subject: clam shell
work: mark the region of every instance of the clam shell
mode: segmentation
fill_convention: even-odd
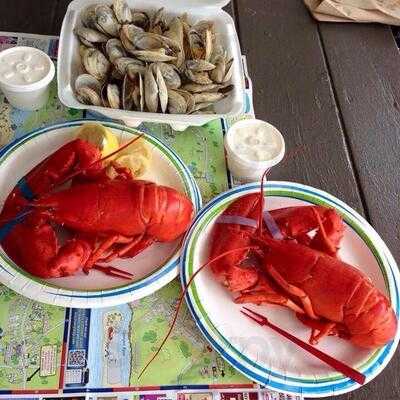
[[[187,60],[186,63],[186,68],[191,70],[195,72],[209,71],[214,69],[217,66],[207,61],[198,59],[196,60]]]
[[[96,5],[88,5],[81,13],[81,19],[82,23],[85,27],[95,29],[96,27],[96,16],[95,11]]]
[[[106,35],[94,29],[81,26],[83,27],[77,27],[74,29],[74,33],[79,37],[82,42],[86,45],[88,41],[90,46],[92,43],[96,43],[107,42],[108,38]]]
[[[147,14],[143,12],[134,12],[132,15],[132,23],[138,27],[140,27],[146,31],[149,26],[149,18]]]
[[[135,85],[134,81],[129,78],[127,74],[124,77],[122,87],[122,108],[125,110],[131,110],[133,107],[134,103],[133,94],[135,89]]]
[[[114,61],[114,65],[118,72],[122,74],[123,77],[127,72],[127,68],[129,65],[133,65],[144,66],[143,62],[134,58],[130,57],[120,57]]]
[[[185,114],[187,109],[187,103],[184,97],[174,89],[168,89],[168,111],[172,114]]]
[[[100,106],[101,104],[101,99],[99,93],[91,87],[83,86],[84,87],[80,87],[76,92],[77,100],[84,104],[91,105]]]
[[[156,66],[156,82],[158,87],[158,91],[160,103],[160,106],[163,113],[165,113],[167,109],[168,99],[168,90],[160,69],[159,66]]]
[[[139,74],[139,89],[140,107],[140,111],[144,111],[145,100],[144,87],[144,83],[142,74]]]
[[[160,62],[171,61],[176,59],[176,57],[167,55],[165,52],[165,49],[158,49],[154,50],[139,50],[131,51],[131,53],[137,57],[139,59],[146,62]]]
[[[127,73],[130,78],[130,79],[134,79],[135,75],[139,73],[140,74],[144,74],[146,70],[146,67],[143,65],[131,63],[132,64],[128,64],[126,68],[126,75]]]
[[[186,102],[186,113],[188,113],[188,114],[192,112],[195,106],[195,102],[193,94],[187,91],[180,89],[176,89],[176,92],[183,96]]]
[[[207,72],[198,72],[196,73],[188,69],[186,69],[186,75],[188,78],[190,80],[195,83],[204,85],[208,84],[212,84],[213,82],[210,78]],[[212,73],[215,69],[210,72]]]
[[[120,24],[118,22],[113,11],[109,6],[101,4],[96,6],[95,10],[96,20],[96,27],[101,31],[111,36],[116,37],[119,35]]]
[[[176,17],[170,22],[169,29],[163,34],[167,37],[175,42],[178,46],[179,50],[176,54],[178,59],[173,62],[177,67],[181,67],[184,62],[185,58],[184,48],[183,25],[181,19]]]
[[[75,83],[75,90],[79,90],[82,87],[89,87],[93,89],[98,93],[100,93],[101,89],[101,82],[91,75],[89,74],[81,74],[76,78]]]
[[[115,109],[119,109],[120,107],[120,91],[118,85],[114,84],[108,84],[107,87],[107,97],[110,107]]]
[[[207,102],[209,103],[213,103],[222,99],[227,96],[226,95],[226,94],[218,92],[205,92],[201,93],[197,93],[193,94],[195,103],[203,103]]]
[[[106,107],[154,112],[187,113],[212,113],[212,104],[228,95],[234,86],[228,84],[233,74],[233,59],[229,59],[225,48],[218,43],[213,21],[202,20],[193,25],[189,23],[188,15],[175,16],[167,22],[163,7],[150,14],[131,10],[126,0],[111,0],[112,5],[102,4],[88,5],[80,14],[82,26],[73,29],[81,43],[79,50],[83,66],[88,72],[77,77],[74,86],[76,97],[85,104],[102,105]]]
[[[147,67],[144,77],[144,92],[145,102],[147,109],[151,112],[156,113],[158,108],[158,86],[151,69]]]
[[[186,90],[193,93],[209,92],[218,91],[218,90],[223,88],[224,86],[220,84],[213,83],[204,85],[193,83],[188,83],[183,86],[182,89]]]
[[[124,24],[131,23],[132,21],[132,14],[131,10],[127,4],[124,0],[114,0],[113,3],[113,9],[115,16],[119,23]]]
[[[226,71],[226,62],[224,57],[223,56],[219,56],[216,60],[216,66],[210,73],[210,77],[214,82],[218,83],[222,83],[224,79]]]
[[[89,74],[93,76],[100,81],[105,80],[110,67],[110,64],[106,57],[98,50],[94,48],[87,48],[84,52],[82,61],[86,70]]]
[[[178,89],[181,85],[181,79],[177,69],[174,65],[166,63],[165,63],[158,62],[153,64],[154,68],[158,67],[159,68],[167,86],[168,87],[174,89]]]
[[[119,58],[127,56],[126,55],[126,53],[121,41],[119,39],[115,38],[110,38],[107,42],[105,46],[105,50],[109,60],[112,63]]]

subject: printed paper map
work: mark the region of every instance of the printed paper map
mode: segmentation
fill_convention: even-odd
[[[60,362],[65,320],[65,309],[46,305],[42,303],[38,303],[18,295],[4,286],[0,286],[0,389],[32,389],[36,388],[47,389],[58,388],[60,373]]]
[[[0,398],[17,399],[19,394],[32,394],[32,400],[59,398],[62,393],[80,393],[73,399],[120,400],[134,399],[145,400],[167,399],[176,400],[222,400],[227,399],[215,388],[232,387],[245,390],[258,388],[226,363],[208,344],[198,330],[185,305],[181,310],[177,325],[170,339],[158,357],[138,382],[138,373],[159,345],[173,316],[180,288],[179,281],[175,280],[152,295],[130,304],[101,309],[67,309],[41,304],[25,298],[0,285]],[[183,132],[175,132],[166,124],[142,124],[140,128],[153,134],[175,149],[190,168],[200,187],[205,202],[228,188],[228,175],[224,159],[223,132],[232,121],[215,120],[202,127],[192,127]],[[13,109],[0,92],[0,147],[30,131],[49,124],[85,117],[85,113],[64,107],[57,99],[56,81],[52,81],[49,103],[38,112],[26,112]],[[15,45],[30,45],[46,51],[56,62],[58,38],[33,35],[0,33],[0,50]],[[259,393],[241,392],[229,393],[229,398],[240,400],[277,399],[275,393],[258,389]],[[139,391],[144,388],[155,393],[140,394],[106,395],[106,391]],[[251,83],[247,78],[248,90],[246,112],[250,117],[254,114],[251,99]],[[203,393],[195,387],[203,388],[213,386],[213,391]],[[182,390],[190,386],[192,392],[185,394]],[[160,387],[169,388],[167,392],[160,392]],[[283,394],[279,399],[290,399]],[[104,394],[85,393],[100,391]]]
[[[158,375],[158,385],[182,385],[195,383],[199,384],[228,384],[251,383],[228,364],[209,346],[196,326],[185,304],[182,309],[171,337],[158,357],[142,377],[140,383],[142,385],[154,385],[154,376]],[[180,285],[177,280],[155,293],[129,305],[133,311],[133,316],[131,326],[131,334],[133,369],[131,375],[131,384],[138,385],[137,377],[141,369],[150,358],[159,345],[167,331],[176,309],[177,298],[180,293]]]

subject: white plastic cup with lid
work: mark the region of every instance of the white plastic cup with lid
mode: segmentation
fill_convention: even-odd
[[[49,92],[50,84],[55,74],[55,67],[49,56],[42,51],[33,47],[21,46],[17,46],[4,50],[0,52],[0,87],[10,104],[18,109],[30,111],[39,109],[46,104],[49,96]]]
[[[246,119],[235,123],[229,129],[225,137],[225,147],[228,167],[235,178],[242,182],[251,182],[260,180],[265,170],[269,169],[276,165],[283,159],[285,152],[285,144],[283,136],[277,128],[270,124],[264,121],[256,119]]]

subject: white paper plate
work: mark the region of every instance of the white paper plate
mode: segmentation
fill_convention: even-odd
[[[295,345],[268,329],[259,326],[240,313],[241,305],[233,303],[230,293],[220,284],[216,282],[210,270],[204,270],[195,279],[188,291],[186,299],[192,314],[199,328],[214,348],[233,366],[251,379],[274,390],[311,397],[323,397],[352,391],[360,386],[356,383],[333,370]],[[268,182],[265,191],[268,209],[308,204],[320,204],[336,208],[343,216],[347,226],[340,254],[342,259],[352,264],[358,265],[373,281],[376,286],[389,296],[396,314],[399,319],[399,272],[395,261],[383,241],[370,225],[357,213],[344,203],[325,192],[303,185],[286,182]],[[243,195],[259,191],[259,183],[252,183],[231,190],[220,195],[202,209],[185,238],[181,261],[181,282],[184,286],[196,270],[207,261],[210,233],[216,219],[232,201]],[[354,367],[366,375],[368,382],[381,372],[394,354],[399,340],[399,331],[395,339],[382,348],[374,351],[364,350],[336,337],[323,338],[318,348]],[[276,306],[259,306],[249,305],[255,310],[267,316],[271,321],[304,340],[308,341],[310,330],[299,322],[292,311]]]
[[[132,282],[117,278],[111,278],[98,271],[92,270],[88,276],[81,272],[74,276],[44,280],[28,274],[9,259],[0,246],[0,282],[21,294],[39,301],[62,306],[77,307],[101,307],[119,304],[143,297],[157,290],[172,280],[178,273],[181,238],[175,242],[154,244],[133,259],[116,260],[111,264],[133,273],[135,277]],[[18,180],[48,155],[65,143],[73,139],[75,130],[89,120],[81,120],[39,129],[32,132],[6,147],[0,153],[0,204],[2,204]],[[144,137],[152,149],[153,157],[150,169],[142,178],[172,187],[188,195],[194,204],[195,212],[198,212],[201,206],[201,196],[197,185],[191,173],[177,154],[156,138],[146,134]],[[121,139],[129,140],[137,131],[115,123],[98,121],[113,131]]]

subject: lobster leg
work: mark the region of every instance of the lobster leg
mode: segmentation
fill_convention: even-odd
[[[311,334],[309,340],[309,344],[316,345],[323,337],[332,335],[337,337],[339,334],[338,328],[338,324],[334,322],[330,321],[319,321],[313,320],[303,314],[296,314],[297,318],[305,325],[311,328]]]
[[[307,315],[313,319],[318,319],[314,311],[309,297],[303,290],[299,288],[294,285],[288,283],[276,269],[270,264],[266,264],[266,268],[269,273],[272,277],[284,290],[293,295],[299,298]]]
[[[109,262],[117,258],[127,255],[132,257],[140,252],[154,242],[154,239],[149,237],[144,237],[144,233],[133,237],[129,237],[121,235],[114,235],[110,236],[103,241],[91,255],[86,262],[83,269],[85,273],[88,273],[91,268],[98,262]],[[117,244],[123,244],[123,246],[118,248],[113,248]]]
[[[98,247],[91,255],[86,262],[83,269],[83,271],[87,274],[94,264],[101,259],[105,252],[107,252],[114,244],[119,243],[125,243],[129,244],[135,239],[121,235],[112,235],[104,240]]]
[[[259,291],[259,292],[256,291],[244,294],[235,299],[235,303],[241,304],[246,303],[250,303],[258,305],[265,304],[272,304],[284,306],[292,310],[297,313],[304,313],[304,311],[295,303],[291,300],[284,296],[277,293],[268,293]]]
[[[290,299],[286,296],[278,292],[277,288],[273,287],[273,283],[269,281],[269,277],[266,276],[260,272],[258,282],[253,288],[244,290],[242,291],[240,296],[235,299],[235,303],[241,304],[246,303],[252,303],[257,305],[264,304],[272,304],[284,306],[291,309],[295,312],[300,314],[304,314],[304,310]]]
[[[111,253],[98,261],[105,262],[109,262],[115,259],[115,258],[119,258],[123,257],[132,258],[149,246],[154,242],[154,238],[146,237],[142,234],[136,236],[134,240],[128,243],[116,250],[111,251]]]

